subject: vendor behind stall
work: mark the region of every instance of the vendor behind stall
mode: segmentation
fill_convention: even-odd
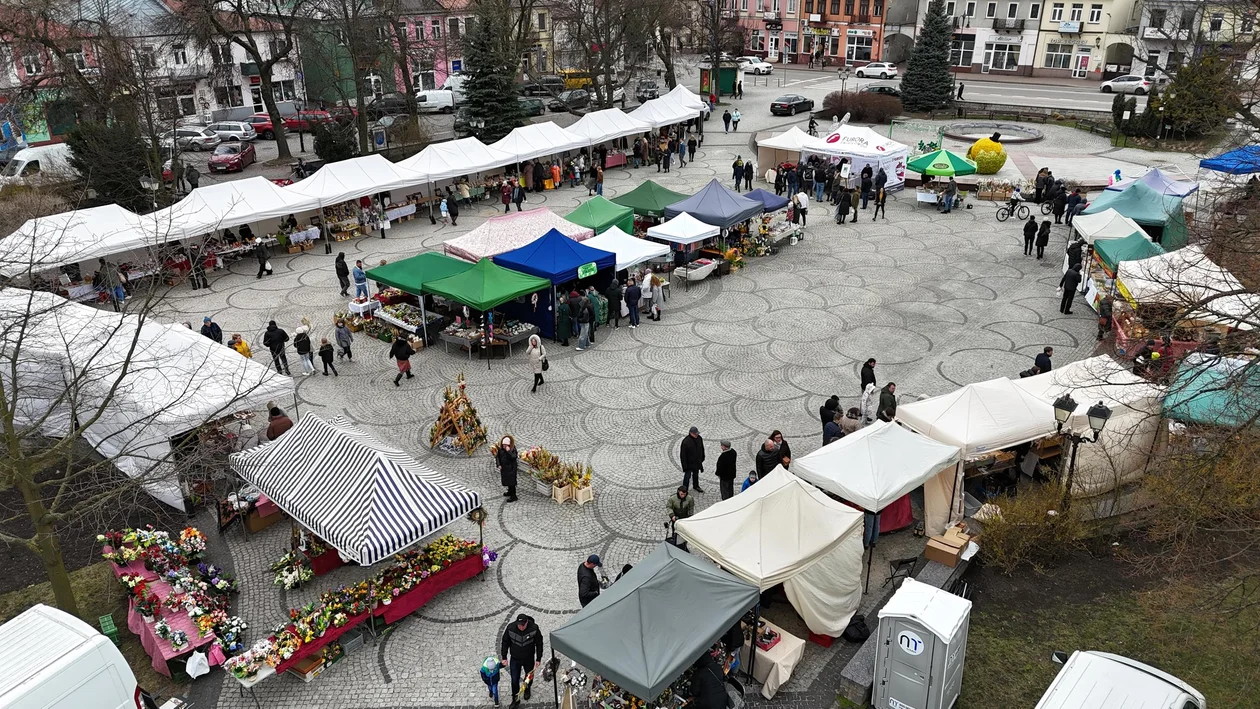
[[[707,649],[696,662],[691,684],[691,706],[695,709],[725,709],[727,700],[722,666],[714,659]]]

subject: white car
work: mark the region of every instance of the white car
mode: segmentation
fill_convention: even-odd
[[[771,74],[773,70],[773,66],[769,63],[754,57],[740,57],[741,67],[744,71],[757,75],[766,75]]]
[[[207,129],[215,133],[221,140],[228,141],[252,141],[256,139],[257,135],[253,125],[247,122],[227,121],[210,124]]]
[[[1124,75],[1102,83],[1099,90],[1103,93],[1132,93],[1136,95],[1144,95],[1148,93],[1151,87],[1151,81],[1142,76],[1134,75]]]
[[[859,78],[877,77],[881,79],[886,79],[898,77],[898,71],[896,65],[891,63],[874,62],[855,69],[855,76]]]

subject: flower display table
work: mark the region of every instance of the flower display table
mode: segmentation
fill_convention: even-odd
[[[153,581],[157,579],[158,575],[146,568],[142,559],[136,559],[125,565],[120,565],[114,562],[110,562],[112,570],[116,578],[121,579],[123,575],[139,576],[148,581]],[[107,554],[113,553],[114,549],[111,546],[107,545],[103,547],[103,552]]]
[[[474,554],[454,563],[420,583],[409,591],[396,597],[387,605],[379,605],[372,611],[372,615],[383,619],[387,623],[393,623],[421,608],[440,593],[481,573],[484,567],[481,555]]]
[[[316,576],[324,575],[344,565],[344,562],[338,552],[329,546],[328,550],[321,554],[313,556],[307,552],[303,552],[310,564],[313,574]]]
[[[171,677],[168,661],[210,645],[208,652],[209,663],[212,667],[221,664],[225,658],[221,649],[214,643],[215,635],[199,636],[196,624],[184,611],[164,611],[162,617],[171,629],[185,632],[189,640],[189,644],[177,650],[172,647],[169,641],[156,635],[153,624],[146,623],[136,608],[134,600],[129,604],[128,627],[140,640],[143,647],[152,660],[152,666],[155,671],[167,677]],[[161,601],[165,601],[172,591],[171,585],[161,581],[150,581],[149,588]]]
[[[367,612],[351,617],[346,624],[340,627],[330,628],[320,637],[313,639],[310,643],[305,643],[288,659],[283,661],[276,666],[275,670],[277,674],[281,674],[289,670],[300,661],[322,651],[325,647],[353,628],[360,624],[370,616]]]
[[[348,307],[349,311],[356,314],[365,316],[382,307],[381,300],[369,299],[361,303],[353,301],[349,302]]]

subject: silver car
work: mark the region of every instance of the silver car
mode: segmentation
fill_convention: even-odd
[[[257,134],[254,128],[250,123],[233,121],[225,121],[213,123],[208,126],[208,130],[213,131],[222,141],[252,141],[257,138]]]
[[[1150,90],[1152,84],[1150,80],[1145,77],[1136,75],[1124,75],[1102,83],[1100,86],[1100,92],[1105,93],[1132,93],[1139,96],[1147,94]]]
[[[184,150],[192,151],[209,150],[220,144],[222,140],[215,132],[205,128],[177,128],[176,130],[165,133],[161,136],[161,146],[168,148],[178,148]]]

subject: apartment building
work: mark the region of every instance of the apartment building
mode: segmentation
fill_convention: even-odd
[[[1139,8],[1134,0],[1048,0],[1042,4],[1032,75],[1087,80],[1102,80],[1132,71],[1134,36],[1128,29],[1137,23]]]
[[[799,62],[804,56],[804,63],[808,62],[808,55],[803,53],[802,30],[800,15],[800,0],[721,0],[723,17],[734,19],[745,32],[748,52],[765,57],[769,62],[792,63]],[[811,49],[816,44],[811,36]]]
[[[1044,3],[1040,0],[947,0],[945,6],[952,25],[951,64],[955,73],[975,73],[1028,76],[1033,74],[1040,26]],[[920,13],[926,13],[927,2],[921,2]]]

